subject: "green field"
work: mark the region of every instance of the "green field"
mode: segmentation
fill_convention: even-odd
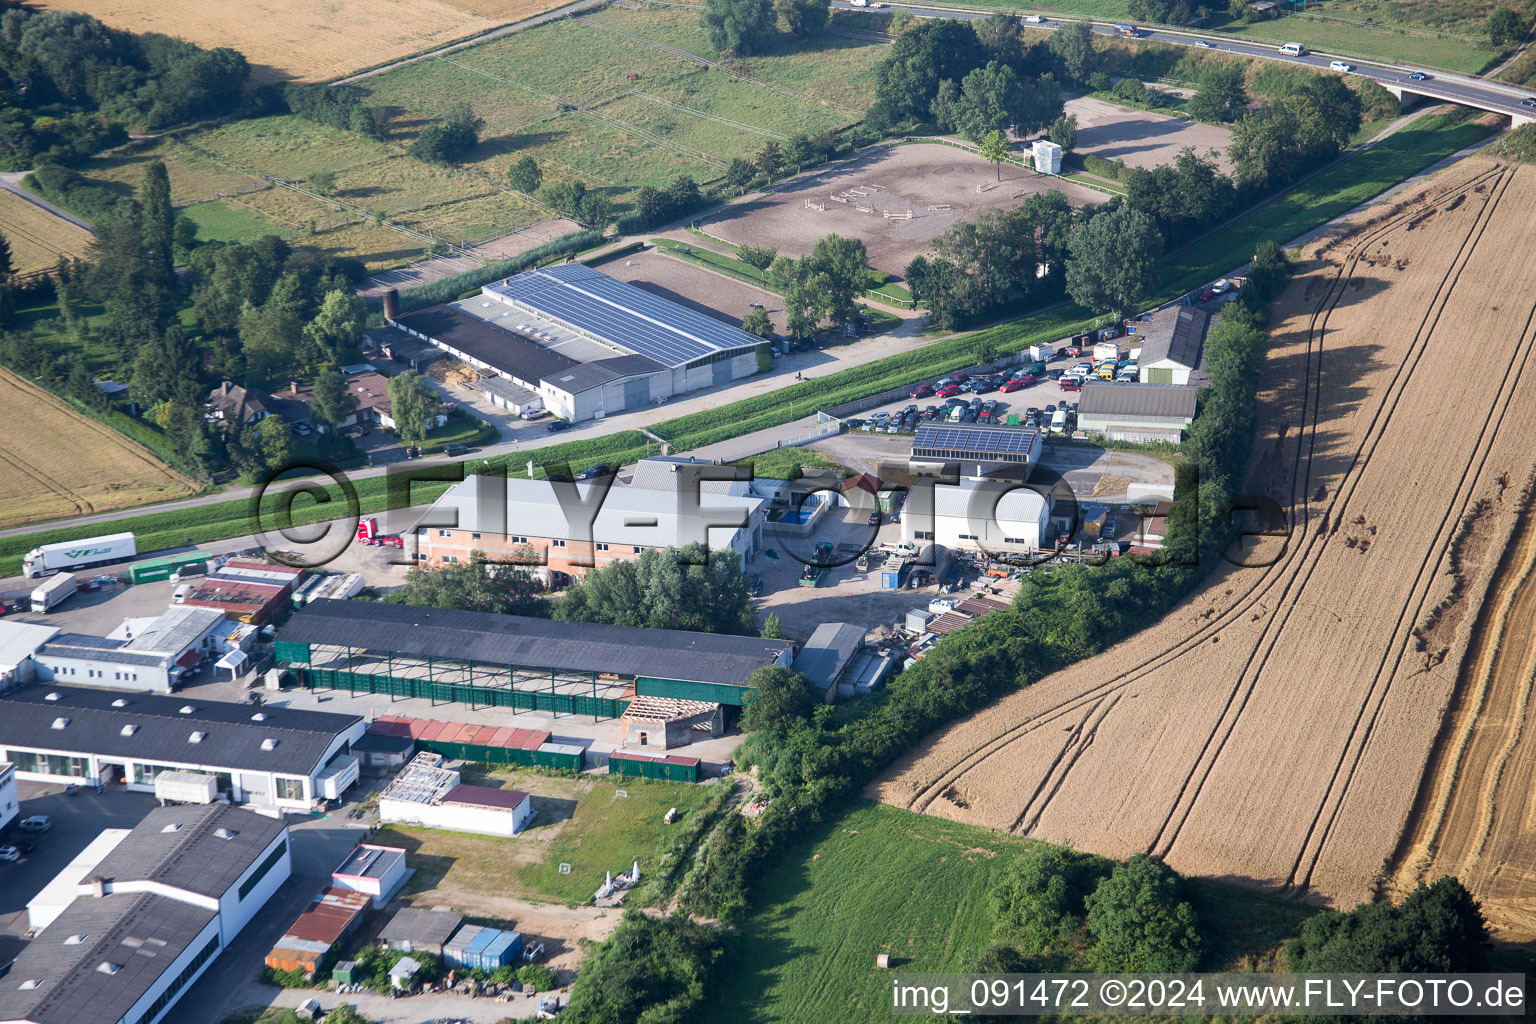
[[[702,807],[712,790],[698,785],[637,779],[611,780],[605,776],[560,777],[515,770],[484,771],[472,767],[465,772],[465,782],[527,791],[534,795],[536,814],[526,831],[510,839],[400,826],[390,826],[376,833],[373,841],[407,847],[419,872],[412,880],[413,891],[441,888],[455,892],[483,891],[530,899],[587,904],[608,870],[618,875],[639,859],[643,872],[654,869],[661,854],[689,818]],[[662,819],[671,807],[679,809],[679,821],[669,826]],[[561,863],[571,865],[568,874],[558,871]]]
[[[902,972],[964,971],[969,957],[992,941],[1008,939],[998,926],[990,893],[1010,863],[1034,841],[878,805],[864,804],[816,831],[761,881],[755,913],[743,928],[742,956],[714,1005],[711,1019],[719,1024],[824,1021],[846,1024],[889,1020],[890,973],[876,967],[875,956],[884,951]],[[1202,882],[1191,894],[1209,941],[1207,969],[1219,969],[1249,957],[1261,957],[1294,931],[1314,908]]]
[[[1431,114],[1419,118],[1376,145],[1269,204],[1247,214],[1237,222],[1165,260],[1165,295],[1170,298],[1210,279],[1212,267],[1231,269],[1250,259],[1258,243],[1270,239],[1281,241],[1292,239],[1370,199],[1427,166],[1488,136],[1491,130],[1473,121],[1459,121],[1457,115]]]
[[[197,228],[197,237],[201,240],[236,242],[248,241],[266,234],[283,234],[284,230],[259,212],[222,200],[211,200],[179,208],[177,213],[193,222]]]

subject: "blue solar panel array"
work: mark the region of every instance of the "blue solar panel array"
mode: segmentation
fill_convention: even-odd
[[[741,330],[617,280],[581,264],[568,264],[539,270],[531,270],[490,286],[490,291],[529,310],[672,367],[724,352],[753,349],[761,340]]]
[[[914,449],[930,449],[979,454],[1027,454],[1033,445],[1038,432],[1029,428],[979,429],[967,427],[931,426],[920,426],[916,432],[913,443]]]

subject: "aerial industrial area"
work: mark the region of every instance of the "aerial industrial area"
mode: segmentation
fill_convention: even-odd
[[[1536,680],[1536,367],[1536,218],[1536,0],[881,2],[870,0],[359,0],[180,6],[151,0],[5,0],[0,40],[0,583],[0,1024],[509,1024],[816,1024],[1006,1016],[1523,1016],[1536,941]]]

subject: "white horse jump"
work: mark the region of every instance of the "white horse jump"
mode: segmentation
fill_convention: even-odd
[[[826,211],[825,201],[814,203],[808,200],[806,200],[804,204],[806,208],[808,208],[820,211]]]
[[[952,209],[952,204],[941,204],[939,205],[929,205],[927,209],[931,212],[936,211],[948,211]]]
[[[997,187],[997,183],[979,183],[976,187],[976,191],[979,193],[983,193]]]
[[[910,221],[914,216],[913,210],[909,210],[900,213],[889,211],[883,211],[883,217],[887,220],[895,220]]]
[[[863,213],[874,213],[873,209],[869,207],[860,206],[856,206],[857,211]]]
[[[846,204],[850,201],[845,196],[839,195],[830,195],[828,198],[833,201]]]
[[[1017,199],[1030,193],[1034,190],[1028,189],[1023,189],[1013,192],[1010,199]]]

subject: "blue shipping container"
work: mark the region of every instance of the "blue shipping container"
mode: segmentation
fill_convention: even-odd
[[[465,966],[469,968],[483,967],[481,956],[483,951],[500,935],[498,929],[486,928],[465,948],[464,957]]]
[[[480,967],[490,972],[500,967],[515,964],[522,951],[523,942],[519,933],[510,931],[497,932],[497,937],[480,952]]]
[[[485,932],[491,930],[475,925],[463,925],[445,945],[443,955],[444,959],[450,966],[469,967],[474,966],[466,960],[465,950],[471,945]]]

